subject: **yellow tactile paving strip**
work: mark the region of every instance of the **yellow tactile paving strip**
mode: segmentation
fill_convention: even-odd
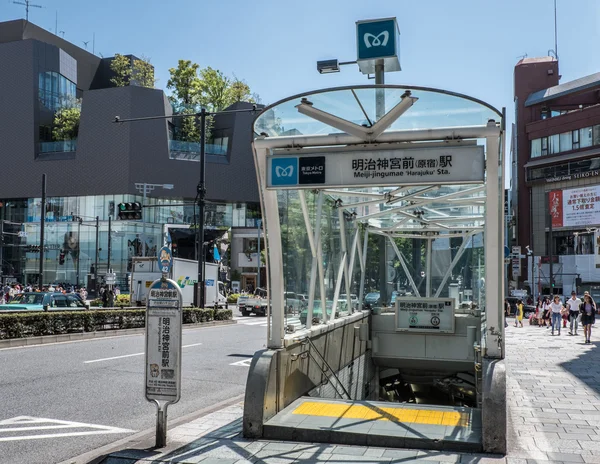
[[[455,411],[442,411],[418,409],[397,408],[385,407],[372,407],[359,404],[354,405],[335,403],[311,402],[304,402],[293,411],[293,414],[351,419],[374,420],[387,420],[395,422],[419,424],[427,424],[445,426],[452,426],[469,427],[469,414]]]

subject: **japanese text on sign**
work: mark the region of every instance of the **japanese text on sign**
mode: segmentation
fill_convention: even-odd
[[[396,298],[396,330],[400,331],[454,333],[454,299],[448,298],[444,299],[440,298],[422,298],[418,299],[410,298]]]
[[[600,224],[600,185],[567,190],[556,190],[549,192],[549,204],[553,227],[562,227],[585,226],[596,225]]]

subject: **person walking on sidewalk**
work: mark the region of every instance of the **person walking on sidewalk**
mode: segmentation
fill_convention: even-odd
[[[519,323],[521,328],[522,326],[523,328],[523,322],[522,324],[524,310],[523,309],[523,305],[522,300],[518,300],[517,305],[517,310],[515,318],[515,327],[517,327]]]
[[[595,323],[596,307],[595,303],[589,294],[584,294],[584,300],[580,307],[581,317],[581,322],[584,330],[585,342],[587,344],[591,343],[590,339],[591,337],[591,329],[593,324]]]
[[[552,303],[550,304],[550,308],[552,320],[552,334],[553,336],[556,329],[560,336],[561,323],[562,317],[561,312],[564,308],[559,296],[555,295]]]
[[[582,302],[577,296],[575,291],[572,291],[570,299],[566,301],[566,306],[569,311],[570,329],[568,333],[570,335],[577,335],[578,324],[578,320],[580,313],[580,309]]]

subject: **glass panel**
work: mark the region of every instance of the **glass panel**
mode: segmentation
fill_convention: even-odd
[[[568,151],[572,150],[572,132],[564,132],[566,133],[562,133],[559,135],[560,141],[560,150],[561,152]]]
[[[593,127],[593,145],[600,145],[600,125],[596,125],[594,126]]]
[[[559,140],[559,133],[548,137],[549,141],[549,154],[555,154],[559,153],[560,149]]]
[[[541,151],[542,156],[548,155],[548,137],[543,137],[541,140],[541,146],[542,144]]]
[[[398,104],[407,90],[411,91],[411,96],[419,99],[387,130],[404,130],[411,129],[484,125],[491,119],[498,121],[501,116],[491,108],[460,95],[453,95],[440,92],[433,89],[426,89],[402,87],[388,87],[381,91],[372,86],[329,90],[303,96],[316,108],[360,125],[372,125],[376,119],[376,96],[384,96],[385,108],[388,111]],[[310,134],[314,135],[321,134],[339,133],[339,130],[300,113],[296,107],[301,104],[302,96],[278,104],[263,111],[256,121],[253,130],[257,135],[263,132],[270,136]]]
[[[541,156],[541,139],[535,139],[531,141],[531,158],[533,158]]]
[[[582,148],[592,146],[592,129],[591,127],[587,127],[579,130],[580,135],[579,137],[580,147]]]

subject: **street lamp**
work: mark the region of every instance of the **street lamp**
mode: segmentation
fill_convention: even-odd
[[[168,190],[172,190],[175,186],[172,184],[162,184],[140,183],[135,183],[136,189],[143,194],[142,209],[142,256],[146,257],[146,224],[144,212],[144,208],[146,205],[146,198],[147,194],[151,192],[156,188],[162,188]]]

